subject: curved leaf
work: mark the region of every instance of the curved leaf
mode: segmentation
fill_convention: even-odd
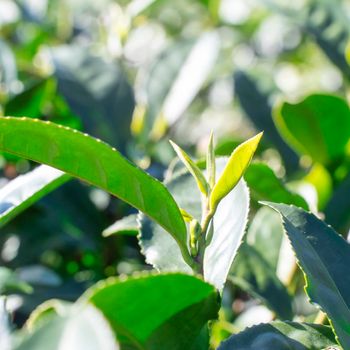
[[[302,101],[296,104],[284,103],[275,109],[274,117],[276,125],[281,133],[290,144],[299,152],[311,156],[313,160],[325,164],[343,157],[345,154],[347,144],[350,137],[350,110],[346,101],[340,97],[329,95],[314,94],[307,97]]]
[[[5,117],[0,119],[0,150],[52,166],[109,192],[135,207],[149,216],[156,221],[172,235],[180,246],[184,259],[191,262],[187,246],[187,230],[179,209],[176,203],[166,188],[158,181],[122,157],[119,152],[105,143],[77,131],[54,124],[26,118],[17,118]]]
[[[214,186],[210,196],[210,210],[214,212],[220,202],[237,184],[243,175],[249,164],[254,154],[257,147],[262,136],[262,133],[261,133],[246,141],[240,145],[234,150],[226,164],[224,169],[219,177],[217,182]]]
[[[176,144],[172,141],[170,139],[170,142],[172,146],[179,158],[183,163],[195,179],[197,183],[197,185],[199,189],[204,195],[208,195],[208,191],[209,185],[202,172],[192,159],[191,159],[187,153]]]
[[[308,206],[304,198],[297,194],[290,191],[286,188],[282,182],[275,174],[271,168],[267,165],[263,163],[252,163],[248,168],[245,173],[244,177],[254,197],[258,200],[266,200],[276,202],[281,202],[287,204],[293,204],[308,210]]]
[[[45,165],[41,165],[30,172],[23,175],[20,175],[0,189],[0,227],[5,224],[31,205],[70,179],[70,176],[60,171]]]
[[[91,288],[81,299],[82,303],[87,300],[96,306],[104,315],[117,335],[122,349],[159,350],[159,349],[178,350],[189,349],[207,321],[216,317],[219,307],[217,294],[214,287],[193,276],[172,273],[174,274],[141,275],[137,277],[130,277],[125,280],[114,278],[100,283],[96,286]]]
[[[335,345],[334,335],[330,327],[303,323],[287,322],[270,322],[272,323],[258,325],[232,336],[221,344],[217,350],[302,350],[322,350]]]
[[[304,272],[306,281],[306,290],[312,302],[317,303],[328,316],[331,321],[337,335],[341,344],[345,348],[350,348],[350,277],[347,271],[350,263],[350,245],[329,226],[312,214],[293,206],[273,203],[266,203],[271,207],[280,213],[282,217],[284,228],[296,253],[300,265]]]

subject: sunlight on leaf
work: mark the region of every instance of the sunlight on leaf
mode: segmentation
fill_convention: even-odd
[[[220,201],[237,185],[237,184],[242,177],[250,162],[256,150],[260,140],[263,134],[259,132],[259,134],[248,140],[243,143],[236,148],[231,155],[223,171],[213,189],[210,198],[210,210],[214,213]]]

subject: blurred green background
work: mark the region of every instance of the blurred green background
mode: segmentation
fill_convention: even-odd
[[[350,224],[350,185],[349,166],[350,111],[347,100],[350,72],[346,51],[349,38],[350,2],[337,0],[220,0],[165,1],[160,0],[109,1],[55,0],[0,0],[0,110],[2,115],[23,116],[51,121],[84,131],[113,145],[129,159],[161,180],[170,163],[170,173],[177,165],[169,141],[170,137],[201,161],[212,129],[215,135],[217,156],[229,155],[236,145],[259,131],[264,130],[264,137],[258,155],[246,175],[252,197],[251,222],[246,240],[260,256],[243,249],[234,265],[233,284],[227,286],[224,296],[223,320],[218,332],[228,334],[235,329],[271,318],[268,308],[283,313],[266,295],[247,268],[249,259],[263,259],[277,275],[293,296],[294,314],[304,318],[316,311],[306,304],[302,291],[302,276],[289,285],[288,263],[281,263],[279,256],[288,256],[277,216],[259,207],[258,200],[269,200],[292,203],[317,212],[346,237]],[[44,198],[1,229],[0,242],[0,291],[10,295],[8,305],[14,311],[14,322],[20,326],[38,304],[50,298],[74,300],[89,286],[105,277],[149,269],[140,253],[136,238],[127,234],[103,237],[101,232],[117,220],[136,211],[102,191],[73,180]],[[0,158],[1,186],[36,165],[3,153]],[[34,290],[29,295],[27,286],[18,281],[27,282]],[[259,296],[256,301],[247,295]],[[241,259],[245,253],[251,258]]]

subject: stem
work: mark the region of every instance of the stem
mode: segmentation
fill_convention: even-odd
[[[206,243],[208,229],[214,215],[214,212],[209,209],[209,201],[208,197],[204,198],[203,197],[202,206],[203,207],[202,212],[203,212],[201,224],[201,232],[200,236],[198,240],[198,253],[195,259],[198,265],[197,268],[197,272],[203,275],[203,267],[204,255],[207,244]]]

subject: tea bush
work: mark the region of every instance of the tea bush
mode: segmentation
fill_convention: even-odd
[[[110,1],[4,1],[0,2],[0,148],[1,155],[0,220],[0,350],[80,349],[215,350],[350,349],[349,277],[350,249],[347,241],[350,222],[349,171],[350,110],[348,100],[349,58],[349,6],[345,1],[305,0],[287,4],[282,1],[204,0],[168,2],[157,0]]]

